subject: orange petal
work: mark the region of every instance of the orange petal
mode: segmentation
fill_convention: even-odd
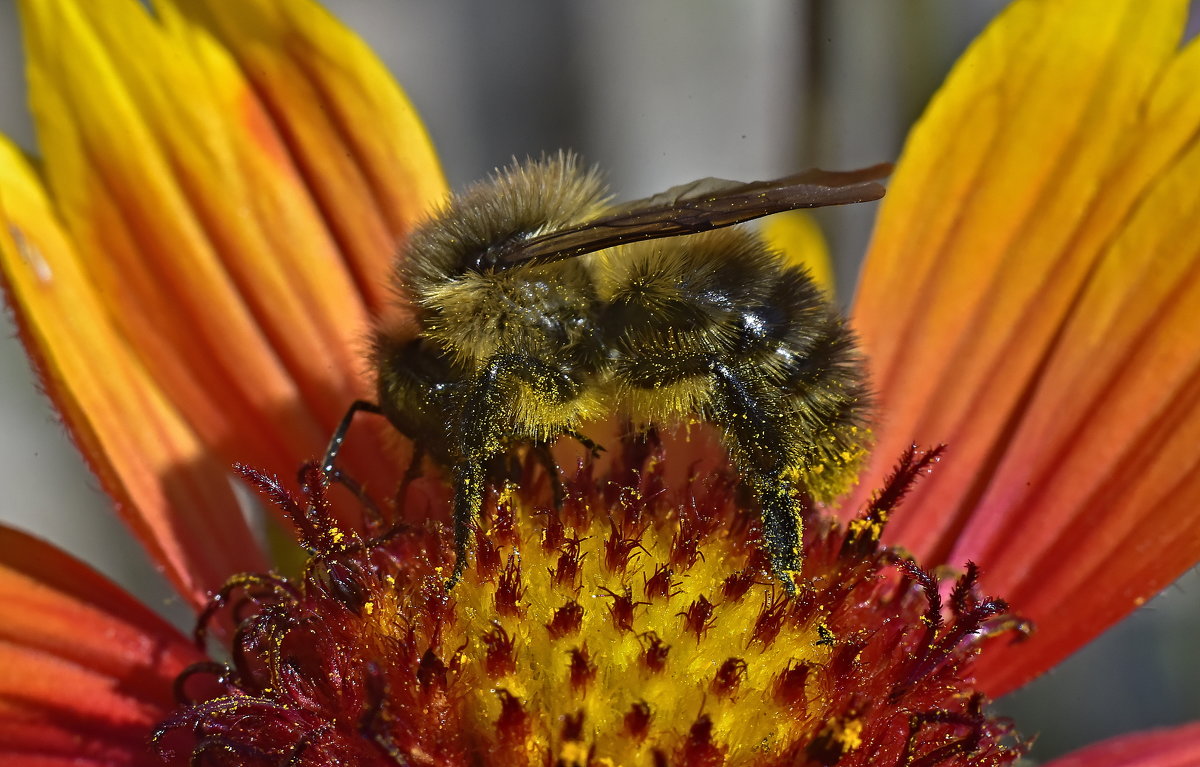
[[[1141,732],[1113,738],[1048,763],[1044,767],[1194,767],[1200,763],[1200,721],[1173,728]]]
[[[232,53],[255,88],[312,191],[331,232],[351,265],[370,307],[376,312],[391,301],[386,278],[398,244],[421,218],[447,195],[446,184],[428,135],[405,94],[371,50],[316,3],[305,0],[247,0],[235,4],[218,0],[161,0],[155,5],[168,20],[175,12],[212,31]]]
[[[195,605],[203,604],[208,590],[219,586],[232,572],[261,568],[262,562],[222,468],[211,460],[194,433],[162,395],[106,315],[105,308],[81,269],[80,256],[59,224],[34,173],[12,145],[0,139],[0,256],[4,280],[24,344],[32,353],[46,391],[54,401],[79,446],[121,514],[174,585]]]
[[[365,392],[359,358],[368,321],[362,290],[384,292],[396,235],[444,188],[439,170],[415,116],[394,85],[384,88],[377,73],[350,67],[328,86],[389,92],[350,115],[337,106],[346,96],[309,90],[294,95],[296,73],[264,83],[251,82],[198,14],[164,3],[155,20],[135,0],[119,0],[99,6],[57,0],[22,4],[33,103],[49,184],[65,224],[84,253],[88,279],[95,283],[115,321],[151,374],[200,435],[226,462],[239,461],[288,475],[320,451],[348,403]],[[418,133],[409,149],[389,149],[406,162],[374,168],[388,179],[356,196],[340,184],[347,162],[376,160],[354,131],[298,139],[309,128],[291,124],[317,114],[322,125],[366,125],[396,141]],[[288,19],[259,19],[253,33],[282,47],[254,50],[253,72],[273,72],[295,49],[347,42],[351,35],[328,18],[288,5],[306,23],[282,36],[272,25]],[[294,98],[302,101],[301,118],[289,113]],[[390,216],[393,229],[376,225]],[[329,195],[339,216],[330,216]]]
[[[5,618],[0,623],[0,765],[103,765],[156,764],[147,748],[148,733],[173,707],[172,681],[185,667],[204,658],[182,635],[92,569],[47,544],[18,531],[0,527],[0,603],[5,604]]]
[[[1180,189],[1200,121],[1200,102],[1192,85],[1200,74],[1198,51],[1177,52],[1188,5],[1180,0],[1149,5],[1128,0],[1023,0],[1012,5],[966,53],[910,138],[884,205],[853,313],[881,396],[877,450],[852,509],[906,445],[946,442],[951,447],[939,471],[914,492],[888,534],[929,562],[978,560],[988,588],[1040,625],[1032,640],[1008,652],[995,653],[980,672],[986,688],[997,695],[1048,667],[1161,588],[1200,557],[1200,527],[1186,510],[1200,500],[1200,484],[1191,481],[1200,411],[1195,406],[1200,347],[1191,329],[1200,326],[1200,303],[1194,297],[1198,251],[1191,231],[1200,208],[1193,190]]]

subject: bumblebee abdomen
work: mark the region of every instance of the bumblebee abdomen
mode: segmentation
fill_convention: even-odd
[[[802,475],[817,495],[834,495],[835,485],[843,484],[862,451],[862,424],[868,401],[865,378],[852,335],[841,318],[803,270],[789,266],[748,230],[726,229],[682,239],[609,251],[598,263],[597,284],[605,308],[598,319],[609,353],[610,385],[619,404],[640,421],[667,421],[696,416],[722,424],[736,462],[771,472]]]
[[[596,280],[603,308],[596,320],[609,352],[612,381],[616,398],[640,420],[657,421],[675,419],[700,412],[707,406],[712,360],[733,354],[738,344],[738,316],[749,298],[760,292],[772,269],[769,256],[747,245],[746,237],[733,230],[726,229],[665,242],[633,245],[601,253],[595,262]]]

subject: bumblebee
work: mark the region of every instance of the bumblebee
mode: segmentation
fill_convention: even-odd
[[[462,576],[488,479],[488,465],[518,445],[545,446],[564,434],[578,437],[586,421],[618,412],[645,426],[698,418],[717,425],[736,470],[761,507],[765,545],[774,574],[790,592],[800,565],[802,505],[807,497],[826,497],[862,450],[859,431],[868,392],[851,331],[803,269],[791,266],[739,223],[789,209],[853,203],[881,198],[886,165],[845,173],[811,170],[775,181],[742,183],[707,179],[633,202],[613,206],[596,171],[582,169],[573,155],[559,155],[509,166],[454,198],[412,234],[396,262],[394,281],[401,301],[415,312],[415,321],[376,329],[371,360],[377,379],[377,403],[355,402],[335,435],[322,465],[332,474],[337,450],[356,410],[381,413],[422,451],[447,467],[452,481],[456,562],[448,587]]]

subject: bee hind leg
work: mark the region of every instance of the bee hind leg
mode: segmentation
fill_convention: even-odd
[[[585,435],[573,429],[563,431],[563,435],[572,438],[590,452],[592,458],[599,458],[602,453],[606,452],[606,448]]]
[[[789,594],[795,595],[797,590],[794,576],[800,571],[802,563],[802,522],[797,509],[800,505],[789,482],[778,476],[749,478],[748,483],[760,504],[763,526],[763,537],[773,574]]]
[[[413,453],[408,466],[394,494],[394,501],[398,508],[405,509],[407,505],[408,491],[411,484],[423,475],[422,467],[423,461],[427,451],[421,443],[414,443]]]
[[[732,460],[759,504],[762,517],[764,543],[774,575],[789,594],[796,594],[795,577],[802,565],[802,515],[804,504],[796,486],[787,477],[789,446],[797,437],[783,413],[778,394],[761,374],[753,369],[737,368],[715,359],[710,366],[713,376],[713,407],[715,419],[724,429]]]

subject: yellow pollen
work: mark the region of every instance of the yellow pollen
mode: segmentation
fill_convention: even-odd
[[[851,751],[856,749],[862,745],[862,738],[861,738],[863,726],[862,721],[858,719],[853,719],[842,724],[840,728],[835,732],[834,737],[843,747],[844,751]]]
[[[508,695],[531,703],[523,711],[534,720],[520,751],[556,755],[562,764],[585,764],[590,747],[621,765],[648,764],[665,743],[678,745],[705,716],[711,723],[711,738],[732,762],[788,741],[799,731],[821,727],[815,716],[828,704],[816,674],[794,674],[788,701],[781,704],[780,677],[801,668],[819,669],[831,656],[836,640],[826,625],[816,620],[797,626],[787,617],[789,604],[774,580],[757,572],[737,599],[724,596],[724,582],[739,571],[752,544],[719,531],[709,539],[693,565],[677,575],[666,570],[680,525],[677,519],[656,526],[647,520],[634,530],[614,530],[609,514],[580,514],[589,521],[557,531],[558,545],[547,546],[546,512],[529,508],[516,493],[502,492],[497,508],[508,508],[514,517],[501,531],[496,520],[477,539],[483,547],[452,594],[459,619],[443,639],[443,647],[462,648],[456,689],[476,699],[463,706],[477,731],[492,731],[503,716]],[[572,740],[567,723],[582,718],[582,740]],[[497,564],[489,576],[480,575],[480,557]],[[638,492],[629,492],[625,503],[638,503]],[[624,539],[627,551],[612,553]]]
[[[864,518],[856,518],[848,524],[849,532],[852,537],[859,538],[866,536],[869,541],[876,541],[880,540],[883,531],[882,524],[875,520]]]
[[[633,458],[597,478],[593,465],[581,465],[556,494],[530,458],[521,491],[488,492],[461,580],[447,590],[443,563],[453,556],[443,528],[400,528],[366,540],[323,517],[319,545],[298,585],[277,575],[240,575],[227,584],[213,606],[238,619],[233,654],[254,660],[249,674],[217,667],[215,691],[154,731],[158,752],[202,761],[207,754],[267,742],[280,763],[303,754],[337,754],[346,764],[375,761],[381,749],[397,763],[577,767],[634,767],[641,765],[752,767],[781,764],[1009,765],[1025,751],[1008,724],[983,714],[984,699],[963,674],[999,626],[1018,624],[1003,602],[980,595],[973,564],[960,575],[925,568],[871,542],[884,525],[874,501],[861,514],[872,522],[846,530],[816,516],[807,517],[804,559],[792,594],[771,571],[758,509],[744,507],[745,490],[728,474],[703,472],[680,492],[650,472],[632,444]],[[876,497],[895,498],[939,453],[904,455],[894,481]],[[319,494],[310,503],[314,516],[326,510]],[[955,597],[938,599],[944,584]]]
[[[561,764],[568,765],[587,765],[588,748],[578,741],[570,741],[561,748],[559,755],[559,760]]]

